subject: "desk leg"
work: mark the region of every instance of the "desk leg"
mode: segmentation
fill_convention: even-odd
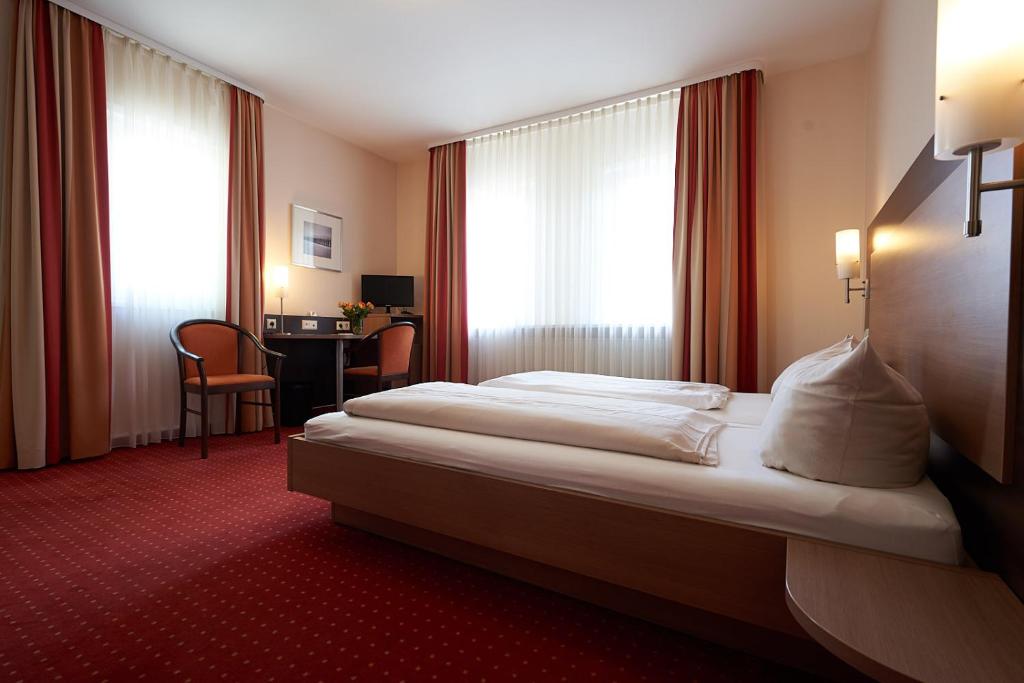
[[[341,412],[344,401],[344,373],[345,351],[345,345],[344,340],[338,339],[336,343],[336,410]]]

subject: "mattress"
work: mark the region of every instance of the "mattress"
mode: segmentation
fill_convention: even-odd
[[[387,455],[621,501],[949,564],[963,563],[960,527],[949,503],[929,479],[904,489],[869,489],[809,480],[763,466],[759,457],[760,427],[771,397],[759,394],[733,394],[724,409],[707,411],[728,424],[719,434],[719,466],[710,467],[602,450],[469,433],[332,413],[309,420],[304,428],[307,439],[361,451]]]

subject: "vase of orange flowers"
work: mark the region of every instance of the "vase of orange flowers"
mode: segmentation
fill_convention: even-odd
[[[356,303],[346,302],[339,302],[338,305],[343,316],[350,322],[353,334],[362,334],[363,324],[364,320],[375,308],[372,302],[364,302],[360,301]]]

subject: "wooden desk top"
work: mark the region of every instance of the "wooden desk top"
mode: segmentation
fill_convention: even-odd
[[[346,341],[361,340],[364,335],[360,335],[348,333],[338,333],[326,334],[322,333],[302,334],[290,334],[274,333],[264,335],[264,340],[339,340]]]
[[[997,575],[976,570],[907,559],[834,545],[790,538],[787,545],[786,600],[792,614],[808,633],[831,652],[868,675],[884,681],[1024,681],[1024,606]]]

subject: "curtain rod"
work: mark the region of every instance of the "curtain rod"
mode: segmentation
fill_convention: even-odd
[[[133,31],[91,11],[87,10],[68,0],[48,0],[52,3],[93,21],[111,30],[148,47],[162,53],[175,60],[211,76],[226,82],[265,100],[265,96],[261,91],[187,56],[137,32]]]
[[[763,70],[763,65],[759,59],[696,76],[592,102],[574,107],[477,130],[428,145],[429,148],[484,136],[495,133],[502,132],[535,124],[542,123],[636,99],[665,92],[731,74],[753,69]]]

